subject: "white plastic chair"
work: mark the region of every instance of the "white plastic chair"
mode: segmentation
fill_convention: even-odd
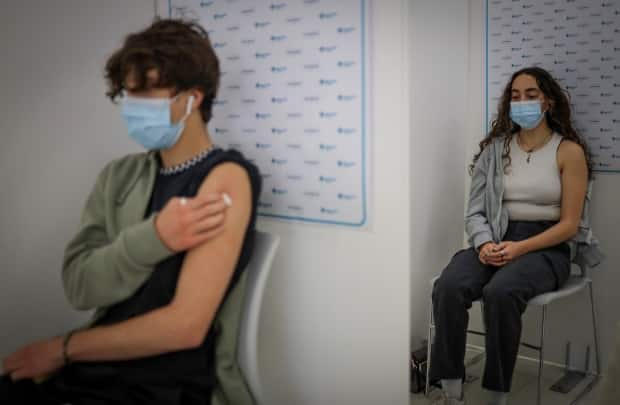
[[[280,241],[280,237],[257,230],[253,254],[246,269],[247,275],[246,285],[237,357],[242,371],[257,405],[264,405],[259,369],[258,348],[258,341],[261,309],[263,301],[265,289],[274,258]]]
[[[593,386],[598,382],[600,375],[600,357],[598,337],[598,331],[594,303],[592,280],[586,276],[585,270],[575,264],[572,265],[579,268],[581,275],[571,275],[565,284],[558,290],[542,294],[535,297],[530,300],[527,305],[540,307],[542,311],[542,316],[540,328],[540,340],[538,345],[521,342],[522,346],[538,351],[539,355],[537,391],[537,405],[541,405],[542,399],[542,384],[544,357],[546,311],[548,305],[561,298],[573,295],[587,288],[588,286],[592,321],[592,326],[595,354],[596,369],[594,373],[584,370],[584,371],[595,378],[579,392],[578,396],[572,403],[574,404],[588,392],[592,390]],[[425,395],[429,394],[429,384],[431,360],[431,345],[435,326],[433,316],[433,305],[431,297],[429,321],[427,357],[426,380]],[[467,333],[485,336],[484,332],[475,331],[467,329]],[[435,276],[430,282],[433,287],[439,276]],[[482,311],[484,303],[479,299]]]

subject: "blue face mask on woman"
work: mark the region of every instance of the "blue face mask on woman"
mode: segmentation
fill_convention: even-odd
[[[187,103],[185,115],[176,123],[172,123],[170,105],[175,98],[170,99],[166,98],[140,98],[125,96],[122,100],[122,115],[127,125],[130,137],[148,150],[155,150],[168,149],[175,145],[184,129],[185,125],[185,121],[190,114],[194,99],[194,96],[190,96]]]
[[[516,101],[510,103],[510,119],[522,128],[528,130],[536,128],[541,123],[544,118],[544,112],[542,111],[541,102],[538,100],[534,100],[530,101]]]

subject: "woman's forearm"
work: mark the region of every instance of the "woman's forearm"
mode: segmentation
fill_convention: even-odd
[[[546,231],[524,240],[521,242],[526,252],[530,252],[545,249],[565,242],[573,238],[577,231],[578,225],[566,220],[561,220],[556,224],[546,230]]]

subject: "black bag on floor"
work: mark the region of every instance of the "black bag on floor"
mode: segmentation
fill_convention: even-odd
[[[424,392],[425,388],[426,375],[427,355],[427,350],[426,346],[411,352],[410,363],[410,393],[419,393]]]

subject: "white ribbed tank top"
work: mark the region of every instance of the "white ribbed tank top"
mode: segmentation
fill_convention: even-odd
[[[543,220],[557,221],[560,217],[561,192],[562,192],[560,171],[557,162],[557,150],[563,138],[554,132],[551,139],[541,148],[531,153],[529,162],[527,161],[528,153],[521,149],[517,142],[517,134],[513,136],[510,145],[510,156],[512,160],[504,177],[504,190],[503,203],[507,209],[510,220],[534,221]]]

